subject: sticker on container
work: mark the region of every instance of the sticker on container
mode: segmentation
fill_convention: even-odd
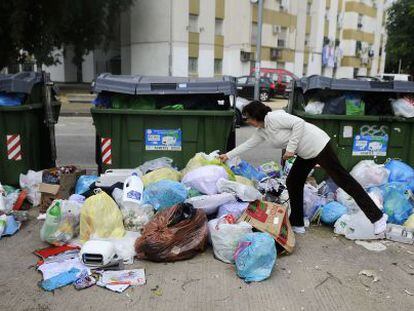
[[[150,151],[159,151],[157,150],[166,151],[182,151],[182,133],[181,129],[146,129],[145,134],[145,150]]]
[[[351,126],[344,126],[343,129],[343,138],[352,138],[353,134],[353,127]]]
[[[387,154],[388,139],[388,135],[380,136],[356,135],[354,140],[352,154],[354,156],[386,156]]]

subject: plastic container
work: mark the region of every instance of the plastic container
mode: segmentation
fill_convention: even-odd
[[[127,208],[131,206],[138,206],[141,204],[143,197],[144,185],[142,181],[138,176],[138,174],[134,173],[132,175],[125,180],[123,191],[123,199],[122,197],[123,205],[126,209]]]

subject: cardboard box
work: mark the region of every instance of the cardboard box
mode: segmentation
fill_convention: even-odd
[[[244,221],[249,223],[256,229],[263,232],[266,232],[273,236],[277,243],[290,253],[293,251],[295,244],[295,237],[291,227],[286,209],[284,206],[275,203],[263,201],[256,201],[251,203],[246,210],[238,220],[239,222]]]
[[[41,201],[39,207],[39,213],[45,213],[47,209],[55,199],[67,199],[75,190],[76,183],[79,176],[87,174],[85,170],[81,170],[75,172],[71,174],[65,174],[60,176],[60,185],[53,184],[41,183],[39,186],[39,190],[41,193]]]

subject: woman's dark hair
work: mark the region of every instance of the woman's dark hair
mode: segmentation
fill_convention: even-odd
[[[268,113],[272,111],[271,108],[259,101],[252,101],[244,107],[242,111],[242,115],[248,118],[254,119],[257,121],[263,122],[265,117]]]

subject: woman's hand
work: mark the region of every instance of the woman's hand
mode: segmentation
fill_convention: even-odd
[[[283,156],[283,160],[287,160],[293,157],[294,157],[294,153],[286,151]]]
[[[219,158],[222,163],[226,162],[229,158],[228,157],[226,154],[223,154],[219,155]]]

